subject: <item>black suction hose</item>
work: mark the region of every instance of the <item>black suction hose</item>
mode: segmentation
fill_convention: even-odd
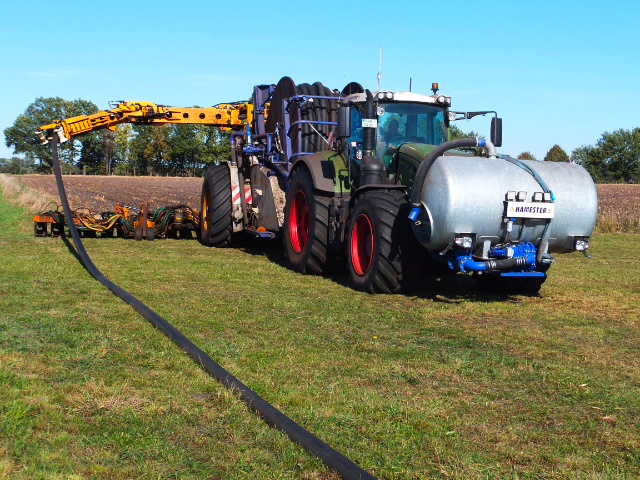
[[[334,470],[344,479],[375,479],[375,477],[364,470],[285,415],[259,396],[213,360],[171,324],[132,295],[105,277],[95,266],[86,252],[74,223],[62,180],[57,151],[58,137],[54,134],[51,142],[52,152],[52,160],[59,194],[67,223],[77,251],[84,266],[96,280],[134,308],[154,326],[159,329],[208,373],[230,390],[238,392],[244,403],[267,423],[286,433],[293,442],[297,443],[317,457],[330,468]]]
[[[436,159],[449,150],[452,149],[464,147],[474,147],[478,145],[478,138],[465,138],[448,141],[437,146],[425,156],[418,169],[414,180],[411,195],[412,207],[419,207],[422,199],[422,192],[425,180],[429,170]]]

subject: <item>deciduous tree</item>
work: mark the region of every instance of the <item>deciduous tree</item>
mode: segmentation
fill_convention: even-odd
[[[640,126],[630,130],[620,129],[611,133],[605,132],[597,142],[595,146],[583,146],[576,149],[572,152],[572,160],[582,165],[591,174],[595,181],[622,182],[640,182]]]
[[[537,159],[532,153],[528,151],[525,151],[518,155],[517,159],[520,160],[530,160],[537,161]]]
[[[18,116],[13,125],[4,130],[6,146],[14,149],[14,153],[21,153],[28,154],[39,160],[41,170],[47,170],[52,168],[51,161],[51,152],[48,145],[41,146],[34,132],[41,126],[48,124],[58,119],[72,117],[77,115],[94,113],[98,111],[97,106],[90,101],[79,99],[72,101],[67,101],[59,97],[40,97],[27,107],[22,115]],[[83,146],[81,140],[77,141],[72,140],[60,145],[59,150],[61,160],[68,162],[71,168]]]
[[[545,156],[544,161],[559,162],[569,162],[570,159],[567,153],[556,143],[547,153]]]
[[[135,177],[135,169],[134,158],[131,153],[131,147],[130,143],[134,136],[133,130],[131,124],[120,124],[115,131],[114,144],[115,142],[115,154],[118,160],[118,163],[123,170],[128,173],[130,170]]]

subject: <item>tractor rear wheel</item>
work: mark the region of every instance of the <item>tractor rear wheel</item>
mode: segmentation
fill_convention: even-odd
[[[296,272],[308,274],[322,274],[327,268],[327,258],[329,203],[328,199],[315,194],[312,181],[308,172],[301,168],[293,176],[287,195],[284,213],[284,237],[285,251],[290,267]]]
[[[425,252],[413,234],[408,218],[410,203],[406,193],[398,190],[376,190],[365,193],[357,199],[350,215],[347,243],[348,265],[351,285],[356,289],[373,293],[396,293],[403,287],[408,286],[415,275],[419,270],[425,257]]]
[[[232,210],[232,194],[229,167],[225,164],[209,167],[204,178],[201,197],[200,222],[200,238],[202,243],[209,247],[222,247],[231,246],[231,240],[233,231]]]

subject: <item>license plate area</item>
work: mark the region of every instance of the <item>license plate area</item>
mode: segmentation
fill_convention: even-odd
[[[512,218],[537,218],[550,219],[554,218],[555,210],[555,204],[551,203],[531,202],[512,202],[510,201],[505,203],[507,203],[505,216]]]

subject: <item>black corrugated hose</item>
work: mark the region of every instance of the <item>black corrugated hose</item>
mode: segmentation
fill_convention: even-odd
[[[298,443],[345,479],[364,480],[377,478],[364,470],[340,453],[306,430],[267,402],[214,361],[172,325],[132,295],[109,280],[96,268],[86,252],[73,222],[69,222],[69,230],[82,263],[93,277],[117,296],[133,307],[154,326],[159,329],[185,352],[210,375],[223,384],[226,388],[239,393],[241,398],[249,408],[257,413],[265,422],[286,433],[293,442]],[[68,203],[62,180],[57,151],[58,136],[54,134],[52,141],[52,158],[58,190],[66,218],[73,218]]]
[[[415,176],[411,193],[411,201],[413,207],[418,207],[421,205],[422,195],[422,191],[424,187],[424,183],[429,170],[437,158],[449,150],[462,147],[474,147],[478,145],[478,138],[463,138],[445,142],[435,147],[431,152],[427,153],[419,166]]]

